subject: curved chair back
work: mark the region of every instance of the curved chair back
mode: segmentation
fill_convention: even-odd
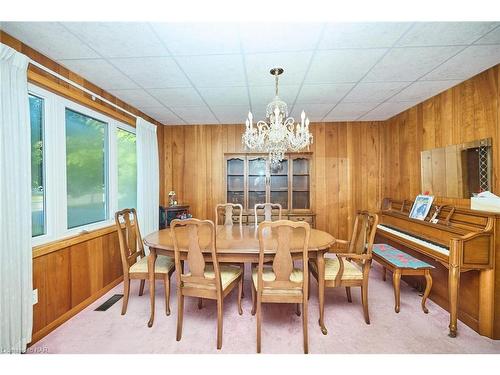
[[[196,284],[211,288],[215,288],[219,297],[222,290],[220,271],[216,251],[215,226],[213,222],[209,220],[192,219],[181,220],[177,219],[173,220],[170,225],[174,245],[175,265],[178,285],[192,284]],[[205,269],[208,262],[213,262],[214,275],[206,276]],[[181,263],[181,259],[187,264],[189,271],[185,274]],[[208,261],[204,261],[207,255],[212,258]],[[181,251],[184,252],[181,257]]]
[[[365,211],[358,211],[356,215],[353,231],[349,244],[348,252],[351,253],[371,255],[375,235],[379,219],[377,214],[375,214]]]
[[[304,222],[296,222],[288,220],[280,220],[275,222],[265,221],[258,225],[259,252],[258,275],[257,289],[260,293],[264,288],[269,289],[285,289],[287,288],[300,289],[307,295],[308,262],[308,250],[310,234],[310,227],[308,223]],[[272,263],[272,267],[275,277],[273,281],[263,281],[264,252],[271,248],[275,249],[275,255]],[[299,281],[293,281],[293,265],[292,250],[296,252],[300,251],[302,255],[303,265],[303,279]]]
[[[215,225],[219,225],[219,220],[222,213],[224,214],[224,225],[233,225],[233,217],[235,214],[236,209],[237,211],[240,227],[242,224],[242,219],[243,207],[241,204],[227,203],[225,204],[217,204],[215,210]]]
[[[264,221],[272,221],[272,210],[274,209],[278,209],[279,211],[279,215],[278,220],[281,220],[282,216],[282,208],[281,204],[275,203],[262,203],[258,204],[255,204],[254,209],[254,215],[255,225],[258,225],[258,214],[257,214],[259,209],[263,209],[264,211]]]
[[[124,209],[115,213],[115,223],[117,230],[120,248],[121,257],[124,275],[127,275],[131,266],[137,262],[138,258],[141,258],[145,256],[144,248],[137,218],[137,214],[135,208]]]

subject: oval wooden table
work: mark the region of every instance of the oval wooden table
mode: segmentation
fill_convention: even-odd
[[[216,229],[216,242],[218,262],[243,263],[258,263],[259,253],[259,243],[257,235],[257,227],[253,225],[244,226],[234,225],[230,226],[218,225]],[[148,259],[149,286],[151,310],[148,326],[152,327],[154,321],[155,303],[155,289],[154,268],[157,255],[163,255],[174,257],[174,246],[170,227],[150,234],[144,238],[144,243],[151,250]],[[309,245],[309,257],[317,259],[319,279],[323,279],[324,269],[324,254],[335,242],[335,238],[322,230],[311,229]],[[182,227],[177,229],[179,247],[181,251],[181,259],[185,260],[187,256],[188,235]],[[323,334],[328,333],[324,324],[323,308],[324,302],[324,283],[319,283],[319,307],[320,314],[319,323]],[[199,234],[200,247],[206,251],[206,259],[211,259],[210,251],[207,247],[210,239],[208,228],[203,228]],[[292,258],[301,260],[301,236],[297,232],[292,239]],[[263,236],[267,242],[265,248],[274,249],[275,235]],[[267,250],[265,254],[265,261],[272,261],[275,250]]]

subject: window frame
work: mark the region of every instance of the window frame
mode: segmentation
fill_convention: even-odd
[[[83,105],[63,97],[33,84],[28,83],[28,93],[44,99],[44,117],[43,122],[44,146],[44,167],[45,215],[45,234],[32,238],[32,246],[36,246],[95,230],[100,229],[114,225],[114,214],[118,206],[118,189],[117,128],[121,129],[131,133],[136,134],[135,128]],[[105,165],[106,174],[105,179],[107,187],[106,216],[105,220],[68,229],[67,224],[67,194],[66,151],[66,108],[86,116],[94,118],[107,124],[105,139]]]

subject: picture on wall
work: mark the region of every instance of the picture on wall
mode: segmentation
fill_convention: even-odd
[[[421,220],[425,219],[432,205],[433,199],[435,197],[428,195],[417,195],[409,215],[410,218]]]

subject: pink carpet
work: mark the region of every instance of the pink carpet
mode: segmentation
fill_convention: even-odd
[[[139,281],[133,281],[127,314],[121,315],[122,299],[105,312],[92,311],[113,295],[122,293],[124,288],[121,284],[33,346],[31,352],[60,353],[256,353],[256,319],[251,314],[251,298],[249,273],[247,268],[243,304],[243,316],[237,315],[236,290],[226,298],[224,308],[223,350],[216,350],[216,309],[214,301],[204,301],[204,308],[198,311],[196,299],[186,298],[182,341],[175,341],[177,312],[174,274],[171,301],[172,315],[166,316],[164,312],[164,290],[159,281],[156,285],[156,316],[153,328],[146,327],[149,316],[149,296],[146,283],[145,295],[138,297]],[[429,315],[424,314],[420,307],[420,298],[415,290],[403,282],[401,286],[401,313],[395,314],[394,309],[392,282],[381,282],[381,268],[376,264],[371,271],[369,289],[370,326],[364,323],[359,288],[352,288],[353,303],[348,303],[343,288],[328,289],[326,293],[325,320],[329,333],[325,336],[321,333],[318,324],[317,284],[314,279],[311,283],[312,293],[309,303],[309,353],[500,353],[500,342],[481,336],[459,321],[459,336],[454,339],[447,337],[449,317],[448,313],[433,302],[428,300]],[[295,316],[293,304],[264,304],[263,312],[262,353],[303,353],[301,317]]]

